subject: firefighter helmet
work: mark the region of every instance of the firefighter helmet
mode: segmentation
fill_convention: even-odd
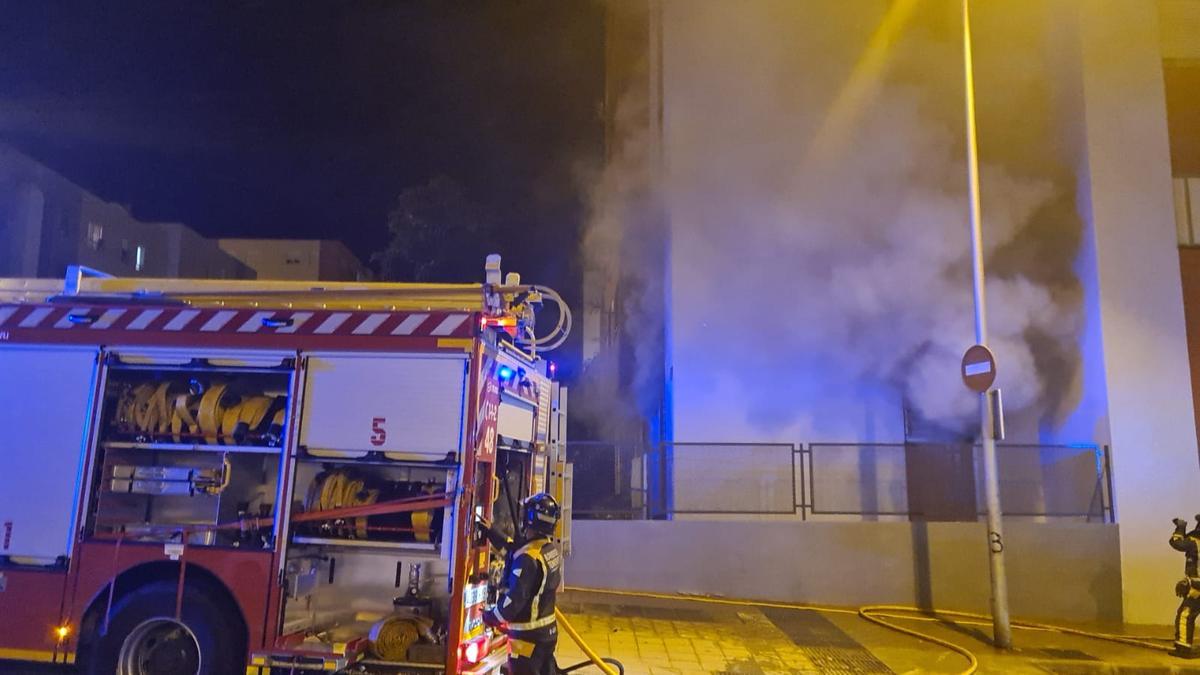
[[[538,493],[527,498],[523,503],[523,523],[526,531],[548,536],[553,534],[561,513],[561,508],[555,499],[547,493]]]

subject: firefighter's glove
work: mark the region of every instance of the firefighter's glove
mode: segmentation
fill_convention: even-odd
[[[1180,518],[1174,518],[1172,522],[1178,528],[1187,528],[1187,522]]]
[[[502,627],[503,623],[502,619],[497,615],[495,606],[489,606],[484,609],[482,616],[483,623],[487,626],[494,629],[499,629]]]

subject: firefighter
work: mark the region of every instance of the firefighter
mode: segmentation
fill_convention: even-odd
[[[1196,647],[1194,639],[1197,617],[1200,611],[1200,553],[1200,515],[1196,515],[1197,528],[1187,533],[1187,522],[1178,518],[1174,519],[1175,529],[1170,540],[1170,545],[1175,549],[1184,553],[1186,557],[1185,570],[1185,578],[1176,585],[1176,593],[1182,600],[1176,616],[1175,635],[1175,655],[1187,658],[1200,658],[1200,651]]]
[[[483,623],[508,633],[510,640],[509,674],[514,675],[553,675],[558,671],[554,657],[557,640],[557,624],[555,614],[556,593],[561,579],[561,554],[551,539],[562,511],[555,499],[548,494],[540,493],[527,498],[522,505],[522,530],[514,541],[509,542],[482,523],[486,535],[493,544],[504,543],[499,548],[506,551],[503,587],[495,605],[484,609]]]

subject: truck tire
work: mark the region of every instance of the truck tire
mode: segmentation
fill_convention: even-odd
[[[185,583],[180,621],[175,620],[176,582],[156,581],[147,584],[119,598],[112,608],[107,634],[94,636],[80,650],[79,672],[88,675],[220,675],[245,672],[246,637],[241,618],[206,587],[197,584]]]

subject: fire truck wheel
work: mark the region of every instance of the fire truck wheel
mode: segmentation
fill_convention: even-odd
[[[89,675],[113,674],[124,675],[220,675],[245,672],[246,637],[241,629],[242,621],[204,588],[185,584],[181,615],[177,621],[175,615],[177,585],[173,582],[160,581],[148,584],[123,596],[113,605],[108,631],[80,650],[80,672]]]

